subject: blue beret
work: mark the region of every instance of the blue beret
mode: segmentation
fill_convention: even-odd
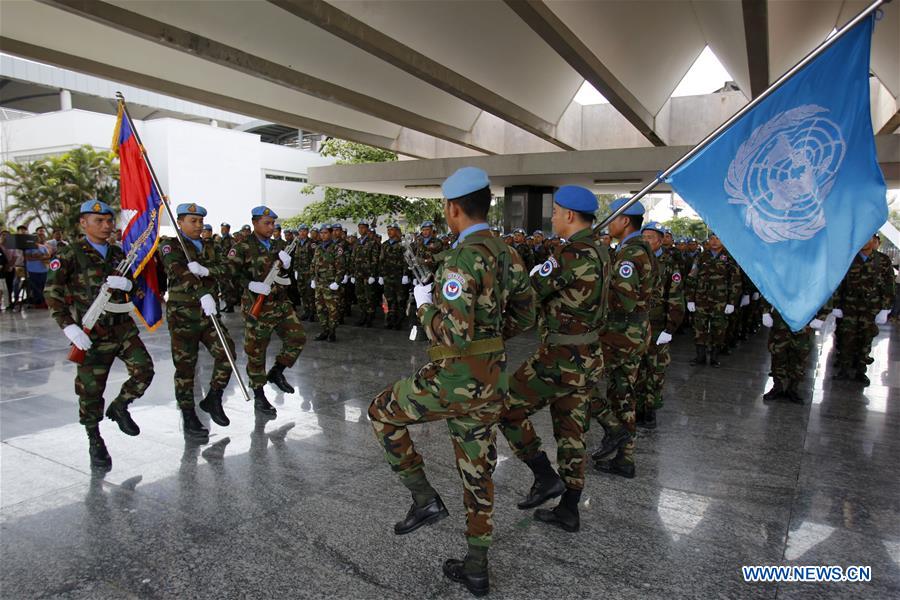
[[[525,230],[522,228],[515,228],[513,231],[514,234],[518,234],[520,233],[524,235],[525,234]]]
[[[268,207],[262,205],[256,207],[252,209],[251,214],[252,217],[270,216],[277,219],[278,215]]]
[[[594,214],[598,208],[598,203],[595,194],[584,187],[572,185],[567,185],[559,188],[554,195],[554,202],[564,208],[583,213]]]
[[[310,227],[310,232],[314,231],[318,232],[319,230],[319,226],[314,225]]]
[[[194,203],[185,203],[177,205],[176,209],[176,215],[181,216],[188,215],[205,217],[207,214],[207,210],[203,207]]]
[[[444,181],[442,185],[443,196],[449,200],[456,199],[489,186],[490,182],[487,174],[484,170],[474,167],[464,167],[459,169]]]
[[[206,224],[203,226],[203,230],[208,231],[212,231],[212,229],[213,229],[211,224]]]
[[[369,223],[366,221],[360,220],[358,223],[358,225],[362,225],[369,226]]]
[[[250,225],[245,224],[245,225],[242,226],[241,230],[249,230],[251,229]]]
[[[400,227],[398,223],[394,222],[395,223],[390,223],[387,227],[389,228],[400,229]]]
[[[425,221],[421,224],[420,229],[428,227],[433,228],[434,226],[433,222],[431,221]]]
[[[113,209],[109,205],[104,202],[95,199],[93,200],[89,200],[81,204],[80,210],[80,214],[103,214],[114,215]]]
[[[307,231],[310,229],[308,225],[304,224],[300,224],[298,228],[298,231],[307,230]]]
[[[539,235],[544,236],[544,232],[542,230],[538,229],[531,234],[534,235]]]
[[[645,211],[644,207],[640,202],[636,202],[624,211],[623,215],[638,216],[643,215]],[[626,197],[615,199],[610,205],[610,211],[613,213],[627,203],[630,198]]]
[[[324,223],[320,225],[319,226],[319,230],[329,230],[334,229],[332,225],[328,223]]]
[[[282,225],[280,224],[275,224],[274,227],[274,229],[278,230],[282,230]]]
[[[640,231],[650,230],[655,231],[661,234],[665,234],[666,228],[656,221],[650,221],[643,225]]]
[[[344,229],[341,223],[333,223],[332,225],[332,229],[339,230],[343,231]]]
[[[222,222],[220,226],[223,227],[229,227],[230,229],[230,224],[226,222]]]

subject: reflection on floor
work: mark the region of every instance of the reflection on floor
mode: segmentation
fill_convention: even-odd
[[[0,433],[2,440],[0,583],[3,597],[96,597],[233,598],[238,597],[465,598],[466,592],[440,575],[443,559],[463,554],[464,511],[444,424],[415,427],[413,437],[425,457],[431,478],[451,509],[452,518],[403,538],[392,535],[392,524],[404,514],[410,500],[383,460],[366,419],[366,405],[384,386],[424,362],[424,344],[408,342],[406,332],[340,327],[337,344],[311,341],[287,379],[299,390],[290,396],[267,391],[279,411],[276,420],[260,421],[232,383],[225,396],[231,427],[221,428],[201,417],[213,433],[207,445],[185,443],[173,397],[171,354],[165,328],[143,337],[155,361],[156,377],[147,395],[131,408],[143,434],[129,439],[107,420],[101,426],[115,465],[103,479],[90,476],[85,433],[77,423],[72,364],[65,361],[67,340],[44,312],[0,315]],[[641,434],[637,449],[638,478],[629,481],[590,471],[583,500],[581,533],[572,535],[548,528],[514,506],[532,483],[527,468],[512,457],[501,437],[492,568],[493,598],[595,598],[900,597],[900,329],[883,327],[875,345],[870,387],[830,380],[830,339],[817,346],[806,389],[812,404],[764,403],[760,397],[770,383],[763,332],[744,344],[717,369],[690,368],[691,340],[677,335],[658,430]],[[745,584],[741,565],[871,565],[872,583],[800,584]],[[510,343],[513,368],[536,346],[533,334]],[[241,348],[242,322],[235,314],[225,319]],[[125,376],[119,363],[110,377],[110,400]],[[211,369],[208,355],[200,360],[198,381],[205,387]],[[552,442],[547,413],[536,419],[540,432]],[[591,447],[600,441],[597,426],[590,434]]]

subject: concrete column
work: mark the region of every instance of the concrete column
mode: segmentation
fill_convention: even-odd
[[[211,127],[218,127],[218,121],[214,119],[211,119],[209,124],[210,124]]]
[[[63,88],[60,92],[60,110],[65,111],[72,109],[72,103],[71,92]]]

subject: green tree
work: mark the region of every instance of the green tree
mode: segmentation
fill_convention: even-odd
[[[706,225],[702,220],[688,217],[675,217],[663,223],[663,224],[671,230],[674,237],[689,237],[701,240],[706,238],[708,234],[708,229]]]
[[[286,225],[295,226],[301,223],[314,223],[347,220],[369,220],[376,226],[379,219],[394,220],[402,215],[409,224],[417,224],[425,220],[431,220],[438,224],[443,223],[443,211],[441,199],[411,198],[382,194],[376,194],[325,186],[323,200],[314,202],[304,208],[299,215],[283,220]],[[336,164],[358,164],[397,161],[396,153],[353,142],[331,138],[323,144],[320,151],[322,155],[336,158]],[[300,191],[304,194],[313,194],[317,187],[309,184]]]
[[[119,167],[114,153],[96,150],[90,146],[82,146],[61,155],[48,157],[27,163],[5,162],[0,173],[0,184],[7,188],[8,199],[7,215],[12,222],[28,226],[35,224],[62,231],[65,236],[72,239],[79,235],[78,218],[80,204],[89,199],[98,199],[116,208],[119,202],[118,185]]]

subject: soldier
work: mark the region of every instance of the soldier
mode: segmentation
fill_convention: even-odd
[[[209,317],[217,314],[217,303],[214,296],[217,281],[227,279],[227,265],[218,255],[211,240],[201,238],[200,231],[206,228],[202,221],[207,214],[206,208],[193,203],[176,206],[178,233],[185,238],[188,254],[187,258],[178,239],[165,237],[160,240],[159,253],[168,281],[168,299],[166,305],[166,316],[171,339],[172,360],[175,367],[174,377],[176,401],[182,413],[185,434],[205,438],[210,434],[197,417],[194,406],[194,378],[200,343],[204,345],[213,357],[214,363],[208,392],[199,405],[219,426],[228,426],[230,422],[222,407],[223,393],[231,378],[231,368],[224,347]],[[220,324],[230,351],[234,354],[234,345],[224,324]]]
[[[322,331],[314,340],[336,342],[336,328],[340,320],[341,302],[340,287],[346,276],[346,263],[343,246],[332,239],[332,225],[325,224],[320,226],[319,232],[321,240],[317,246],[312,261],[310,286],[315,290],[315,301],[318,314],[318,320],[322,327]]]
[[[450,229],[460,233],[456,247],[443,254],[435,276],[441,291],[432,297],[432,284],[416,286],[414,291],[419,317],[433,346],[429,349],[430,361],[411,377],[395,382],[374,399],[368,411],[376,437],[385,451],[389,464],[412,494],[413,502],[405,518],[394,526],[395,534],[406,534],[448,516],[448,510],[425,476],[423,460],[413,447],[408,425],[447,419],[458,470],[463,482],[467,522],[468,552],[464,560],[447,560],[443,567],[444,574],[478,596],[489,592],[487,554],[492,532],[493,492],[492,474],[496,463],[495,427],[508,393],[504,340],[534,325],[534,298],[523,263],[517,254],[487,233],[486,217],[492,197],[486,172],[469,166],[455,172],[442,186],[445,199],[444,210]]]
[[[720,367],[718,355],[724,342],[729,316],[733,313],[740,297],[741,286],[739,266],[723,247],[717,235],[710,231],[705,250],[697,256],[691,268],[686,288],[687,310],[694,315],[694,325],[696,356],[691,362],[692,365],[705,365],[708,354],[710,366]]]
[[[520,255],[525,263],[527,268],[529,271],[535,266],[536,262],[535,256],[531,246],[526,240],[525,235],[525,230],[521,228],[515,229],[513,234],[512,245]]]
[[[285,241],[282,236],[282,226],[279,224],[275,224],[273,233],[271,239],[273,243],[273,247],[276,251],[280,251],[284,249],[286,245]]]
[[[545,237],[542,230],[535,230],[532,235],[532,250],[534,257],[534,263],[535,265],[544,263],[550,255],[545,244]]]
[[[590,419],[591,392],[602,376],[603,355],[599,332],[604,315],[609,281],[609,255],[595,243],[591,227],[598,204],[591,190],[577,186],[563,186],[555,193],[552,214],[553,230],[568,241],[557,255],[532,268],[530,275],[532,285],[540,302],[540,347],[524,362],[510,379],[510,391],[500,428],[517,457],[528,465],[534,475],[534,482],[527,497],[517,505],[521,509],[533,508],[552,498],[562,495],[561,501],[553,510],[539,509],[534,514],[535,519],[552,524],[570,532],[578,531],[580,524],[578,505],[584,484],[585,456],[585,435]],[[557,446],[558,473],[553,470],[529,417],[549,404]]]
[[[319,227],[315,225],[311,227],[309,235],[310,239],[314,244],[318,244],[319,240]]]
[[[212,241],[212,226],[208,224],[204,224],[200,236],[203,241],[207,240]]]
[[[337,323],[342,325],[346,316],[352,315],[352,308],[355,291],[355,285],[350,282],[350,278],[352,249],[343,227],[339,222],[332,224],[332,243],[340,248],[339,256],[343,263],[342,267],[343,278],[339,282],[340,288],[338,292],[339,298],[339,315]]]
[[[85,237],[61,249],[49,264],[49,277],[45,294],[52,316],[72,344],[86,353],[83,361],[76,369],[75,390],[79,403],[79,422],[85,426],[89,442],[89,454],[92,467],[107,470],[111,468],[112,462],[99,430],[99,423],[103,418],[104,401],[103,396],[112,363],[117,357],[125,363],[129,377],[122,386],[118,395],[105,412],[106,417],[116,422],[123,433],[136,437],[141,431],[128,412],[128,405],[143,394],[151,383],[154,373],[152,360],[140,338],[138,330],[129,313],[131,306],[126,295],[133,285],[129,278],[114,275],[116,266],[125,258],[124,251],[110,239],[114,229],[114,213],[108,205],[95,199],[81,204],[79,221]],[[125,310],[106,312],[101,316],[90,335],[78,324],[97,296],[104,281],[113,293],[109,299]]]
[[[241,290],[227,277],[223,277],[218,280],[217,285],[218,285],[219,297],[225,306],[223,312],[230,313],[234,313],[234,308],[240,301],[240,296]],[[240,231],[234,236],[230,233],[231,227],[227,222],[222,222],[220,226],[221,238],[217,243],[216,249],[220,259],[224,265],[229,251],[242,235]]]
[[[310,287],[312,260],[316,244],[309,238],[310,230],[307,224],[301,224],[298,229],[298,241],[295,247],[292,261],[296,275],[296,283],[303,311],[299,319],[305,321],[314,320],[315,310],[315,291]]]
[[[636,397],[635,386],[642,355],[646,351],[649,341],[649,317],[650,299],[655,281],[655,259],[649,246],[641,236],[644,208],[640,203],[635,203],[609,224],[609,233],[619,241],[613,260],[610,278],[609,308],[602,340],[607,383],[605,400],[597,402],[595,413],[605,432],[601,447],[593,455],[597,470],[630,478],[635,476],[634,450]],[[626,204],[628,198],[621,198],[611,202],[610,211],[614,212]]]
[[[247,375],[254,394],[254,408],[265,414],[276,415],[276,410],[265,396],[264,387],[267,380],[286,393],[294,393],[294,389],[284,377],[284,370],[295,364],[305,344],[306,338],[302,325],[288,299],[284,287],[277,283],[271,286],[264,281],[275,262],[280,261],[282,269],[290,269],[291,258],[284,250],[275,250],[275,243],[271,238],[278,215],[266,206],[259,206],[251,210],[253,233],[233,247],[227,256],[232,277],[243,290],[242,310],[245,321],[244,349],[247,356]],[[282,339],[282,348],[268,374],[265,369],[267,349],[273,332]],[[259,317],[254,317],[249,313],[259,295],[266,296]]]
[[[377,288],[376,284],[379,271],[379,257],[381,249],[377,241],[371,233],[367,222],[361,220],[358,224],[359,238],[352,251],[351,260],[353,277],[351,281],[355,285],[357,298],[361,311],[361,318],[355,325],[371,327],[375,314],[376,307],[380,305],[380,295],[376,294]]]
[[[771,360],[771,371],[773,379],[773,387],[762,396],[767,401],[784,398],[801,405],[805,402],[797,388],[804,378],[807,360],[811,350],[813,330],[820,330],[829,311],[823,306],[807,326],[797,333],[793,332],[781,316],[768,302],[764,301],[761,322],[764,327],[770,328],[768,344]]]
[[[635,391],[637,400],[636,425],[650,430],[656,427],[656,410],[662,408],[663,401],[662,392],[667,367],[670,363],[669,345],[674,334],[680,326],[684,316],[685,308],[680,261],[670,252],[666,252],[662,245],[666,229],[657,222],[652,221],[642,226],[642,235],[656,258],[657,270],[649,306],[650,327],[651,337],[647,350],[642,358]]]
[[[402,329],[410,279],[407,264],[405,260],[400,228],[397,223],[392,223],[388,228],[388,239],[382,245],[379,259],[381,276],[378,281],[384,286],[384,296],[388,305],[387,328]]]
[[[435,269],[434,260],[434,256],[444,250],[443,243],[437,238],[433,236],[434,226],[432,221],[426,221],[421,224],[420,231],[420,236],[416,241],[413,247],[414,254],[423,266],[433,273]]]

